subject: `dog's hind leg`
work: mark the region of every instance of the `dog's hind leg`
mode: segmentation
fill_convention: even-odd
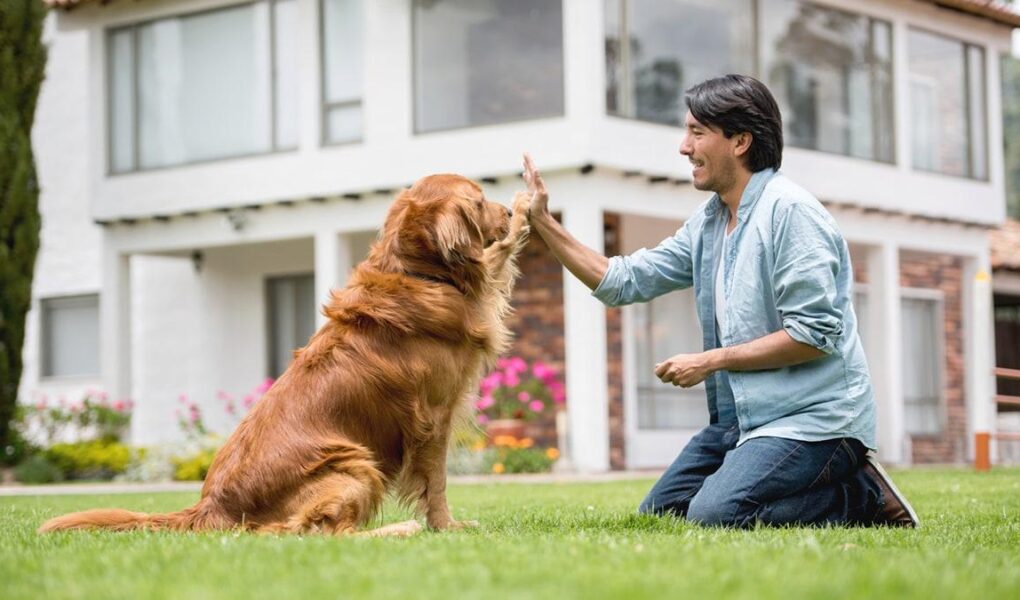
[[[323,458],[306,470],[310,480],[300,491],[292,504],[295,508],[285,522],[283,529],[293,532],[317,532],[339,534],[353,532],[373,517],[382,501],[385,493],[385,481],[374,460],[370,451],[359,445],[346,442],[338,442],[323,449]]]
[[[354,476],[342,473],[337,473],[324,476],[317,481],[308,484],[300,492],[300,503],[296,511],[280,526],[275,529],[293,533],[308,533],[341,534],[351,533],[371,519],[382,500],[383,494],[382,489],[375,489],[373,485]]]

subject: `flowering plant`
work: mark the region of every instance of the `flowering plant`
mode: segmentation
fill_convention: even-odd
[[[97,439],[102,440],[119,441],[130,423],[134,403],[130,400],[117,400],[111,401],[105,392],[94,390],[85,391],[82,401],[69,402],[61,396],[54,403],[46,395],[37,394],[34,402],[24,407],[22,414],[25,427],[34,433],[44,447],[48,447],[58,442],[69,438],[82,441]]]
[[[221,404],[224,412],[231,421],[233,426],[237,425],[240,421],[254,406],[270,388],[275,380],[271,378],[266,378],[248,393],[243,396],[239,402],[232,394],[222,390],[217,392],[216,397]],[[190,400],[186,394],[181,394],[178,399],[180,406],[176,412],[178,426],[188,439],[198,439],[208,436],[210,432],[203,418],[201,405]]]
[[[566,399],[565,390],[556,370],[542,362],[537,361],[530,366],[521,356],[499,359],[496,369],[480,381],[479,397],[475,405],[479,412],[477,419],[483,425],[495,419],[518,419],[531,420],[548,413],[563,405]]]

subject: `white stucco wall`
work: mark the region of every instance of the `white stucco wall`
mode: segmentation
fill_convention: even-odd
[[[519,171],[519,152],[530,149],[547,175],[556,209],[577,210],[592,240],[601,240],[594,215],[603,210],[677,220],[687,216],[706,196],[690,188],[621,177],[622,169],[685,179],[690,166],[675,153],[683,130],[605,116],[602,17],[591,0],[564,0],[565,110],[564,117],[414,136],[409,0],[367,0],[363,144],[319,147],[319,71],[316,32],[317,0],[301,0],[300,149],[292,152],[111,177],[105,176],[105,95],[102,40],[104,27],[180,12],[227,5],[235,0],[149,0],[90,5],[48,17],[46,32],[50,55],[33,137],[42,188],[43,244],[37,265],[34,298],[99,292],[103,247],[139,254],[204,251],[204,269],[196,274],[188,258],[138,256],[132,259],[131,346],[134,359],[130,395],[140,402],[133,431],[136,443],[149,443],[177,435],[173,417],[180,392],[208,404],[209,419],[220,416],[216,390],[244,393],[265,375],[264,278],[269,273],[311,271],[315,264],[313,236],[322,231],[359,231],[379,226],[392,196],[369,193],[360,201],[337,200],[339,193],[398,188],[429,172],[458,171],[474,177],[500,175],[499,185],[486,187],[492,197],[506,201],[522,181],[508,175]],[[992,118],[989,183],[915,172],[904,162],[891,166],[790,148],[783,170],[823,199],[994,224],[1004,215],[999,124]],[[893,240],[898,247],[975,256],[985,251],[982,230],[848,211],[836,215],[848,239],[875,246]],[[893,21],[897,36],[913,24],[985,46],[990,68],[1009,45],[1008,30],[911,0],[820,1]],[[221,213],[100,228],[91,221],[317,197],[330,197],[328,202],[269,207],[248,214],[248,227],[231,231]],[[99,384],[99,377],[51,382],[39,379],[38,310],[29,315],[22,397],[34,391],[72,395]],[[906,144],[910,105],[901,93],[896,103],[897,139]],[[998,66],[989,70],[989,114],[998,114]],[[574,167],[588,163],[600,165],[593,176],[580,176]],[[591,300],[573,291],[572,302],[588,312]]]

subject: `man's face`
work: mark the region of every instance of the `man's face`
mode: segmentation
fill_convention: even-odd
[[[688,157],[693,166],[693,184],[696,189],[704,191],[723,192],[736,181],[736,173],[741,164],[736,149],[740,136],[726,137],[721,130],[703,124],[693,117],[688,111],[685,118],[686,132],[679,150],[681,155]]]

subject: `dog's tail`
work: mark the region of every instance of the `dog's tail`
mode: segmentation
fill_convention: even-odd
[[[177,512],[160,514],[148,514],[119,509],[97,509],[67,514],[48,520],[39,527],[38,533],[72,530],[100,530],[123,531],[139,529],[184,531],[202,529],[222,529],[230,526],[225,519],[211,518],[199,509],[201,504]]]

